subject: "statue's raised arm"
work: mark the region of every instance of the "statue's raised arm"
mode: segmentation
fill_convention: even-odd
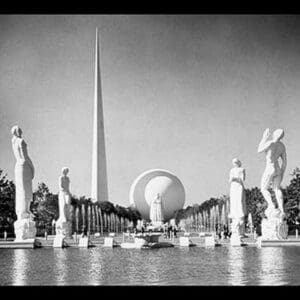
[[[264,130],[263,136],[259,144],[258,149],[257,148],[258,153],[260,153],[267,150],[273,142],[272,140],[268,140],[271,135],[270,130],[268,127],[265,131]]]

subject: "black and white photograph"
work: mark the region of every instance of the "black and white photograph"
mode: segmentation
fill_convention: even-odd
[[[298,286],[300,282],[300,15],[281,14],[0,14],[0,286]]]

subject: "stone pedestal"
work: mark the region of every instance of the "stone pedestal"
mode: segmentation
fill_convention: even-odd
[[[206,236],[205,239],[205,246],[211,247],[212,246],[214,247],[216,243],[215,244],[215,240],[214,236]]]
[[[163,224],[163,222],[161,221],[153,221],[155,222],[152,221],[151,223],[152,225],[155,229],[160,228]]]
[[[230,242],[231,246],[241,246],[243,244],[242,240],[240,236],[236,234],[233,234],[230,239]]]
[[[189,237],[179,237],[179,245],[182,246],[188,247],[190,246],[190,242]]]
[[[25,219],[17,220],[18,221],[14,222],[14,230],[16,237],[15,241],[21,241],[29,239],[34,239],[36,235],[37,231],[36,229],[35,222],[33,221],[29,218]]]
[[[71,238],[72,236],[72,223],[68,221],[62,221],[58,220],[55,225],[56,227],[56,235],[63,235],[63,236]]]
[[[136,247],[136,248],[140,248],[147,245],[148,243],[146,239],[140,238],[136,238],[134,239],[134,243]]]
[[[108,247],[113,248],[114,244],[114,238],[112,237],[106,237],[104,238],[104,242],[103,246],[106,247]]]
[[[245,232],[244,217],[240,218],[232,218],[231,228],[232,236],[243,236]]]
[[[244,222],[244,217],[240,218],[234,218],[232,219],[231,228],[232,234],[230,238],[230,244],[233,246],[240,246],[243,244],[242,237],[245,231]]]
[[[53,242],[53,247],[56,248],[63,248],[64,246],[64,241],[65,237],[62,235],[56,235]]]
[[[89,240],[88,237],[81,237],[79,240],[79,241],[78,247],[88,248],[89,244]]]
[[[274,209],[268,214],[268,218],[262,220],[261,226],[262,230],[262,240],[276,240],[287,239],[288,233],[288,226],[283,214],[278,209]]]

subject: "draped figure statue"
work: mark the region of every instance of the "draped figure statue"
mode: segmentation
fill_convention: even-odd
[[[246,212],[245,196],[244,187],[244,182],[246,177],[246,173],[244,168],[241,167],[241,161],[236,158],[232,160],[234,166],[230,171],[230,176],[229,180],[230,184],[230,218],[242,218],[245,216]]]
[[[34,177],[34,167],[32,162],[28,154],[27,149],[27,145],[22,136],[22,131],[20,127],[14,126],[11,131],[13,135],[12,140],[12,146],[14,155],[16,159],[15,170],[16,196],[16,212],[18,219],[29,218],[31,214],[29,208],[30,208],[30,204],[33,198],[32,187],[32,180]]]
[[[59,217],[55,224],[56,228],[56,235],[61,235],[70,237],[72,233],[72,218],[70,210],[71,210],[71,194],[69,188],[70,184],[70,180],[68,176],[67,175],[69,171],[69,168],[65,167],[63,168],[62,169],[62,174],[59,178],[58,182],[59,188]]]
[[[163,218],[162,200],[160,194],[158,193],[156,197],[151,201],[150,210],[150,219],[153,225],[161,225],[163,221],[164,217]]]
[[[241,161],[235,157],[232,161],[234,167],[230,171],[229,181],[230,183],[230,212],[229,216],[232,220],[232,235],[243,236],[245,232],[244,223],[244,218],[246,214],[246,207],[245,198],[244,183],[246,176],[245,169],[241,167]]]
[[[71,221],[70,214],[71,195],[69,189],[70,184],[70,180],[68,176],[67,175],[69,171],[69,168],[65,167],[62,170],[62,174],[59,178],[59,217],[58,221],[64,222],[69,221]]]
[[[28,154],[26,141],[22,137],[22,129],[16,125],[12,127],[11,132],[13,136],[12,139],[12,147],[14,155],[16,159],[15,170],[15,185],[16,189],[15,200],[15,209],[17,217],[17,220],[14,224],[15,229],[16,239],[19,240],[27,239],[35,237],[36,231],[35,224],[32,219],[32,215],[30,211],[30,204],[33,200],[32,185],[32,180],[34,177],[34,167],[32,162]]]

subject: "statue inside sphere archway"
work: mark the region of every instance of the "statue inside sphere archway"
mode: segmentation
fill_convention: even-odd
[[[155,198],[154,197],[150,204],[150,219],[152,224],[156,227],[156,226],[160,226],[162,225],[164,220],[163,213],[162,203],[162,199],[159,192]]]
[[[176,211],[183,208],[185,201],[185,192],[182,182],[172,173],[163,169],[152,169],[143,173],[136,178],[131,186],[129,196],[131,205],[133,205],[139,212],[144,220],[149,221],[156,227],[168,221],[174,217]]]

